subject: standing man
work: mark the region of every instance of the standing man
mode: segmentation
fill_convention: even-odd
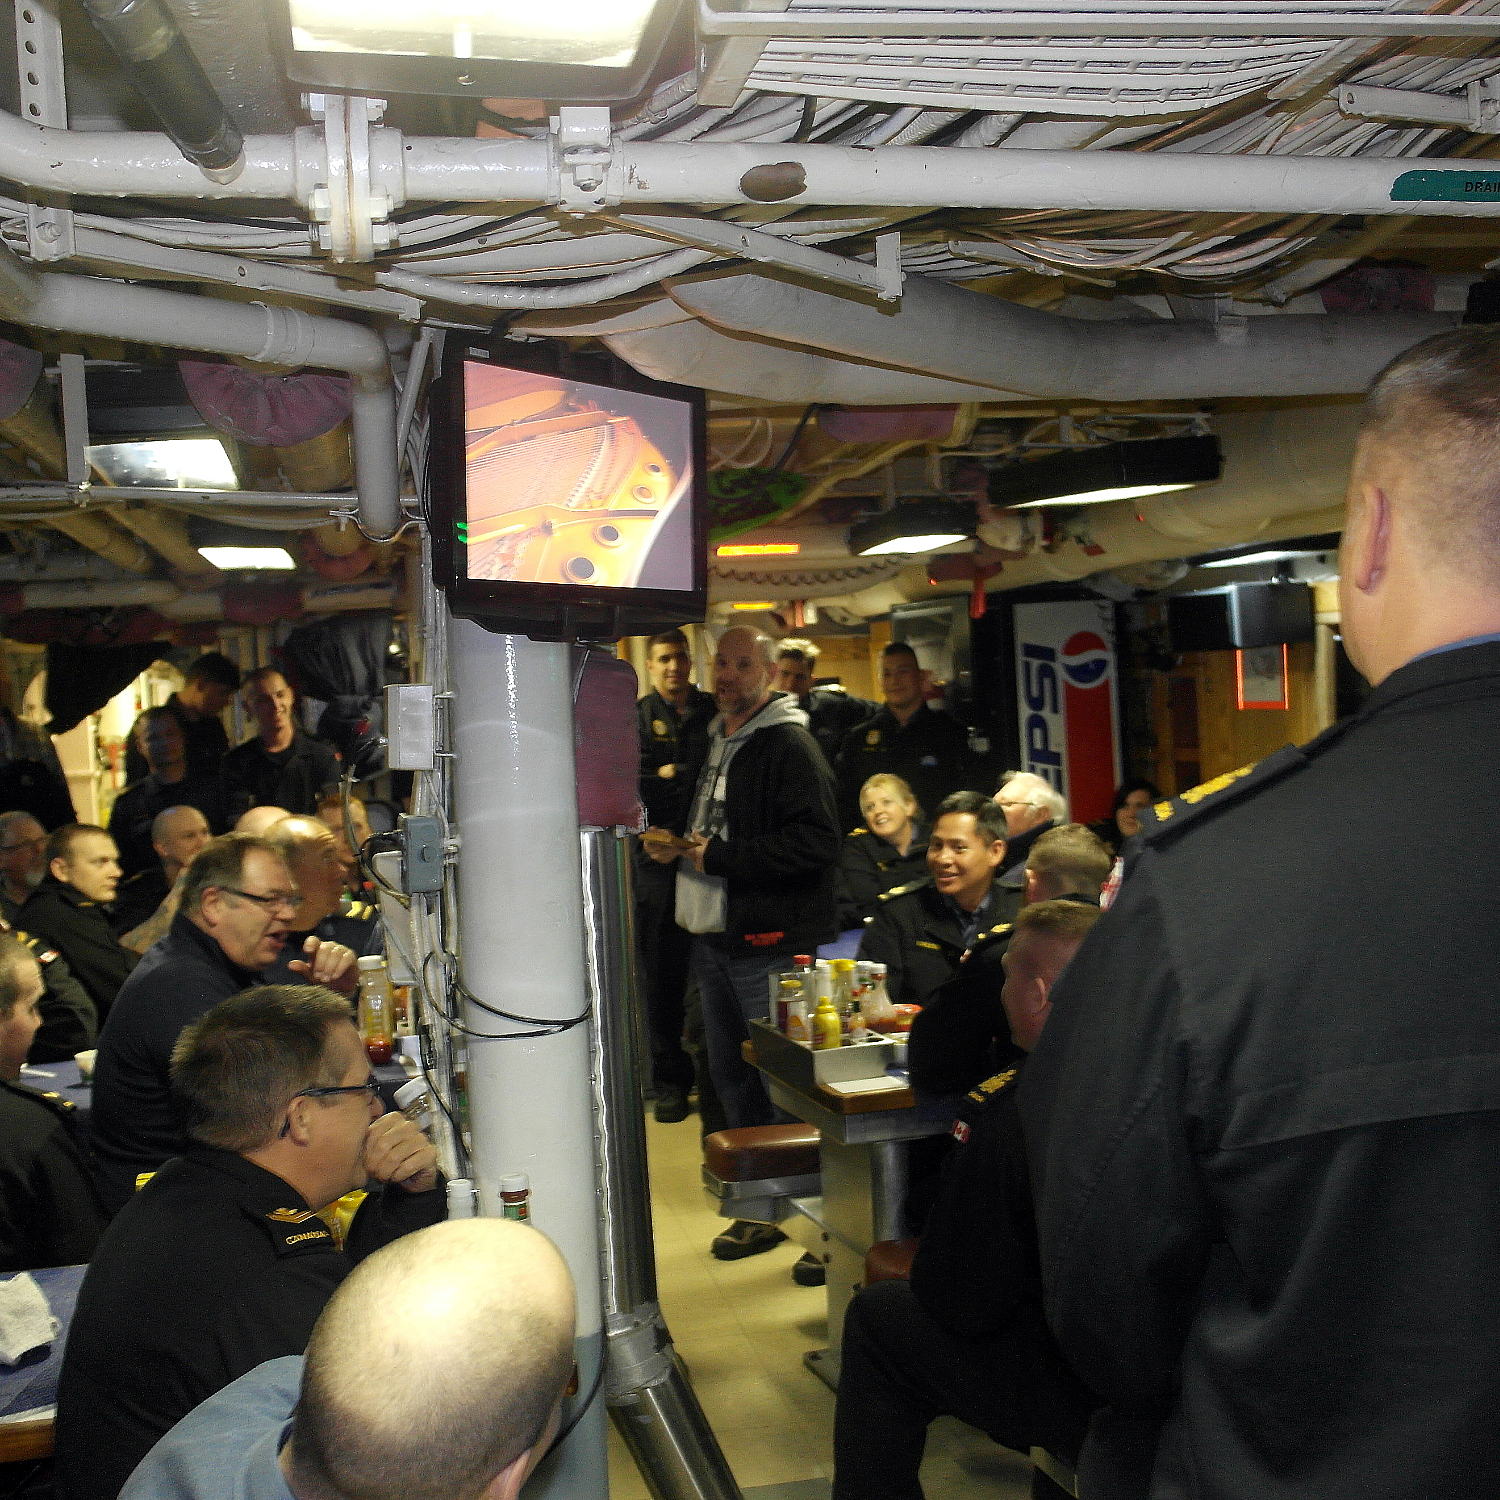
[[[61,952],[71,971],[92,1000],[102,1024],[118,992],[135,965],[137,956],[122,947],[115,938],[108,913],[120,880],[121,872],[115,842],[104,829],[88,824],[68,824],[49,835],[46,851],[48,872],[19,913],[17,925]]]
[[[1500,330],[1469,326],[1422,341],[1373,382],[1349,486],[1339,585],[1344,646],[1374,689],[1354,718],[1160,809],[1121,893],[1053,993],[1053,1016],[1028,1068],[1020,1102],[1036,1183],[1048,1316],[1069,1362],[1119,1412],[1160,1422],[1147,1493],[1232,1500],[1386,1500],[1500,1493],[1500,1435],[1492,1416],[1500,1375],[1500,1010],[1494,995],[1500,936],[1492,911],[1500,863]],[[1414,777],[1443,791],[1439,806],[1413,796]],[[1390,849],[1418,879],[1392,879]]]
[[[15,810],[0,813],[0,916],[13,923],[21,906],[29,899],[47,872],[46,855],[47,831],[30,812]]]
[[[165,705],[176,717],[184,733],[189,774],[196,776],[216,776],[229,745],[221,717],[240,685],[240,671],[230,659],[218,652],[207,652],[187,667],[183,688],[169,696]],[[147,773],[148,767],[141,750],[132,742],[127,744],[125,772],[127,784],[137,781]]]
[[[674,628],[650,638],[646,667],[653,690],[637,702],[641,750],[640,793],[649,825],[679,836],[685,832],[694,790],[708,747],[708,726],[715,713],[714,697],[692,685],[690,648],[683,632]],[[638,845],[635,871],[637,928],[646,993],[645,999],[657,1122],[674,1123],[687,1118],[688,1092],[694,1080],[694,1064],[683,1047],[684,1007],[689,980],[690,936],[675,923],[675,865],[653,861]]]
[[[777,644],[774,688],[791,695],[809,718],[809,729],[832,769],[835,765],[845,735],[876,712],[875,704],[847,693],[839,686],[814,688],[813,679],[821,649],[809,639],[786,637]]]
[[[224,788],[217,775],[197,776],[190,773],[186,740],[177,716],[166,706],[147,708],[137,719],[130,735],[149,767],[148,773],[121,791],[110,814],[109,831],[119,849],[121,866],[127,879],[156,864],[152,827],[158,814],[170,807],[188,806],[199,810],[213,835],[229,831]]]
[[[774,1116],[764,1085],[740,1054],[750,1019],[769,1012],[768,977],[834,933],[834,869],[839,847],[831,776],[792,699],[771,692],[772,661],[768,637],[740,626],[723,633],[715,657],[714,697],[720,714],[712,722],[709,753],[697,782],[686,839],[650,829],[642,841],[653,860],[677,864],[676,919],[693,937],[691,962],[702,1000],[706,1048],[713,1081],[730,1127],[768,1124]],[[715,1240],[715,1256],[729,1260],[769,1248],[784,1237],[775,1227],[738,1221]]]
[[[282,956],[301,901],[283,856],[272,844],[249,835],[231,834],[211,842],[195,859],[184,877],[179,910],[166,935],[150,949],[120,993],[115,1011],[100,1036],[93,1092],[92,1131],[109,1199],[115,1206],[129,1198],[139,1174],[153,1170],[183,1147],[183,1120],[170,1090],[169,1065],[180,1032],[219,1001],[261,982],[261,972]],[[352,994],[356,956],[344,945],[307,938],[301,956],[287,965],[294,983],[324,984]]]
[[[964,726],[948,713],[930,708],[925,701],[925,677],[913,648],[904,641],[889,642],[882,654],[881,687],[885,704],[844,736],[838,759],[840,810],[844,828],[853,828],[859,821],[859,791],[869,777],[881,772],[897,775],[907,782],[926,816],[948,795],[968,787],[975,765]]]
[[[266,666],[247,673],[241,697],[257,726],[257,734],[224,756],[222,771],[231,814],[237,816],[255,805],[274,805],[295,813],[315,815],[320,794],[340,777],[338,757],[331,746],[305,733],[294,721],[295,695],[280,670]]]

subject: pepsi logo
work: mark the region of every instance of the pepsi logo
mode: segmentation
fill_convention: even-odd
[[[1083,631],[1072,634],[1065,643],[1060,654],[1060,663],[1066,680],[1077,688],[1093,688],[1106,679],[1111,668],[1111,656],[1108,646],[1101,636],[1091,631]]]

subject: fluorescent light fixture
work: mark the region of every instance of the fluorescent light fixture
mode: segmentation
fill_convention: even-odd
[[[1220,478],[1222,461],[1217,440],[1211,436],[1182,436],[1167,438],[1134,440],[1063,451],[1032,461],[1021,461],[991,472],[988,498],[994,506],[1006,508],[1093,504],[1175,491]]]
[[[207,561],[222,570],[294,570],[295,564],[289,553],[281,547],[237,546],[201,546],[196,549]]]
[[[799,555],[801,551],[801,543],[786,543],[736,544],[723,544],[715,547],[715,555],[722,558],[779,556],[792,556]]]
[[[282,49],[291,78],[317,87],[375,89],[383,96],[392,93],[442,94],[477,98],[556,100],[565,104],[629,99],[644,91],[673,20],[682,8],[678,0],[487,0],[359,0],[283,0]]]
[[[238,480],[223,444],[214,437],[114,443],[88,446],[88,460],[110,484],[122,487],[237,490]]]
[[[848,541],[851,552],[859,556],[924,553],[971,538],[975,535],[976,515],[972,503],[940,497],[900,500],[889,509],[855,523],[849,530]]]
[[[731,611],[748,612],[762,612],[775,610],[777,606],[777,601],[735,601],[730,604]]]
[[[1240,555],[1210,559],[1198,565],[1204,568],[1224,568],[1266,564],[1288,561],[1303,556],[1314,556],[1318,554],[1301,551],[1267,550]]]

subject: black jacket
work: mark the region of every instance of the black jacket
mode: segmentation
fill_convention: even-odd
[[[182,1119],[170,1093],[169,1067],[171,1052],[182,1029],[220,1001],[260,981],[259,974],[233,966],[217,943],[179,912],[166,936],[149,949],[124,987],[99,1037],[90,1128],[110,1204],[116,1206],[132,1194],[137,1174],[153,1170],[184,1147]]]
[[[636,701],[641,754],[640,793],[649,825],[684,834],[697,778],[707,753],[709,740],[708,726],[717,712],[713,696],[693,687],[682,711],[676,710],[654,691]],[[675,767],[673,777],[663,779],[659,770],[668,765]]]
[[[111,927],[107,908],[82,896],[77,890],[48,874],[18,913],[16,925],[62,952],[72,974],[88,993],[101,1019],[105,1017],[123,983],[137,964],[137,955],[119,946]]]
[[[1500,971],[1500,644],[1477,644],[1411,661],[1375,688],[1352,721],[1180,798],[1149,832],[1119,895],[1053,989],[1049,1023],[1029,1062],[1020,1100],[1035,1180],[1049,1319],[1070,1362],[1095,1389],[1124,1410],[1163,1417],[1151,1496],[1236,1500],[1409,1500],[1416,1495],[1500,1495],[1500,1431],[1492,1417],[1500,1370],[1500,1014],[1493,977]],[[1416,780],[1441,796],[1414,796]]]
[[[895,774],[908,782],[926,820],[935,818],[938,805],[947,795],[962,789],[985,790],[974,785],[981,768],[969,746],[967,730],[955,717],[922,703],[903,726],[885,706],[845,734],[837,761],[841,827],[853,827],[860,819],[859,792],[867,778],[878,773]]]
[[[152,842],[152,825],[157,815],[168,808],[182,805],[194,807],[203,813],[213,835],[223,834],[231,825],[224,786],[218,777],[200,777],[189,774],[181,781],[165,785],[150,775],[126,787],[115,801],[107,828],[119,848],[121,867],[127,877],[160,864]]]
[[[979,934],[964,953],[951,977],[930,994],[920,1014],[914,1018],[908,1040],[908,1069],[912,1087],[925,1096],[950,1096],[963,1093],[994,1073],[1018,1061],[1022,1054],[1012,1041],[1000,998],[1005,978],[1003,962],[1013,930],[1011,921],[995,921]]]
[[[859,958],[887,964],[887,991],[893,1003],[923,1005],[956,974],[966,946],[960,922],[949,902],[939,894],[928,875],[888,891],[879,898],[875,918],[865,929],[859,948]],[[992,884],[990,898],[976,945],[988,947],[1002,926],[1007,930],[1015,908],[1014,900]]]
[[[219,717],[193,717],[183,708],[178,694],[173,693],[164,705],[172,711],[183,731],[189,774],[195,776],[216,777],[229,746],[228,736]],[[124,771],[127,785],[144,778],[149,773],[149,766],[131,734],[127,739]]]
[[[845,738],[853,728],[869,719],[880,705],[838,689],[815,688],[799,700],[799,705],[808,716],[810,732],[832,768],[836,767],[838,756]]]
[[[796,722],[771,722],[756,730],[735,752],[725,775],[723,806],[729,838],[712,837],[704,859],[704,872],[726,882],[727,908],[723,933],[705,934],[706,941],[732,950],[757,951],[773,945],[808,952],[834,936],[834,870],[839,846],[832,777],[808,731]]]
[[[43,1093],[0,1080],[0,1273],[88,1261],[108,1219],[84,1149],[78,1138],[75,1106],[55,1093]]]
[[[164,1167],[114,1218],[86,1273],[69,1333],[58,1391],[56,1466],[59,1494],[70,1500],[111,1500],[152,1444],[195,1405],[265,1360],[302,1353],[318,1313],[354,1264],[380,1246],[443,1218],[446,1195],[441,1187],[425,1193],[373,1192],[356,1215],[343,1251],[303,1198],[280,1178],[233,1153],[197,1146]]]
[[[257,735],[225,754],[221,771],[230,818],[236,819],[252,806],[278,806],[297,814],[315,816],[319,793],[339,782],[340,763],[333,747],[297,728],[290,748],[272,755],[266,750]]]
[[[28,1062],[37,1063],[73,1059],[77,1053],[94,1046],[98,1030],[98,1012],[88,994],[73,976],[61,954],[42,939],[19,928],[10,928],[12,935],[25,946],[39,965],[44,989],[38,1008],[42,1023],[28,1052]],[[0,920],[0,931],[9,925]]]
[[[929,829],[923,821],[913,827],[911,844],[904,856],[883,838],[861,826],[852,830],[843,840],[837,879],[837,921],[840,932],[860,927],[874,916],[880,895],[892,889],[919,880],[925,873]]]

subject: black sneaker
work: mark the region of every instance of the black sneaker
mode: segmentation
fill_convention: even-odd
[[[751,1221],[736,1220],[726,1230],[714,1238],[711,1244],[711,1254],[717,1259],[731,1261],[759,1254],[769,1250],[785,1240],[785,1235],[777,1226]]]
[[[659,1123],[676,1123],[686,1119],[690,1111],[688,1095],[680,1089],[664,1088],[658,1092],[653,1108],[654,1119]]]
[[[819,1257],[810,1252],[804,1254],[793,1266],[791,1272],[793,1280],[799,1285],[810,1287],[824,1286],[826,1282],[826,1266]]]

